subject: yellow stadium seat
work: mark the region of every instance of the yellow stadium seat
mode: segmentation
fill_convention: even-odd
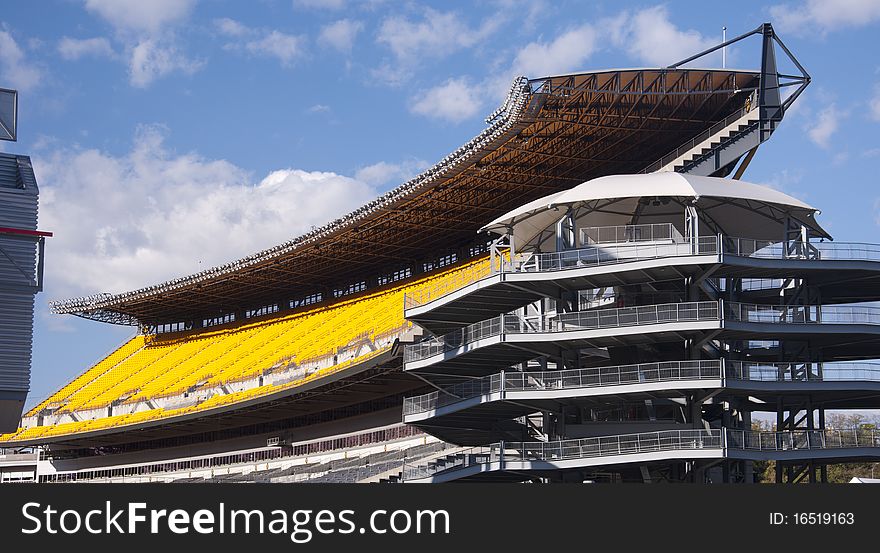
[[[489,274],[489,259],[485,256],[435,273],[389,285],[381,289],[341,298],[333,304],[312,306],[294,313],[279,314],[255,320],[170,335],[135,336],[28,412],[29,417],[47,409],[60,413],[98,409],[114,404],[128,404],[180,394],[204,386],[220,386],[257,377],[280,365],[328,358],[380,337],[393,336],[409,326],[403,316],[405,297],[435,299]],[[196,405],[178,409],[149,409],[130,414],[100,417],[92,420],[34,427],[0,436],[0,443],[76,433],[103,428],[120,427],[230,404],[303,384],[378,355],[392,347],[387,342],[384,346],[371,350],[362,350],[353,359],[350,353],[333,363],[298,380],[280,385],[265,385],[234,393],[216,394]]]

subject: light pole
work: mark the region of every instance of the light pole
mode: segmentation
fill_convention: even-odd
[[[725,46],[723,47],[722,48],[722,68],[726,68],[726,46]],[[727,41],[726,40],[726,35],[727,27],[723,25],[722,30],[722,43]]]

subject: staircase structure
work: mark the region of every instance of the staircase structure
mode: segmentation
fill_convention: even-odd
[[[760,87],[749,95],[742,108],[676,148],[645,168],[642,172],[671,171],[703,176],[726,176],[732,172],[737,162],[744,161],[735,178],[741,177],[759,146],[768,140],[781,122],[786,109],[794,102],[810,82],[810,76],[782,42],[770,24],[765,24],[752,31],[670,66],[677,68],[755,35],[760,35],[763,40]],[[800,75],[790,75],[778,72],[775,46],[779,47],[790,62],[800,71]],[[783,89],[794,86],[798,87],[790,94],[783,98]]]
[[[422,303],[410,301],[404,315],[427,331],[424,340],[406,346],[403,369],[436,386],[434,391],[404,400],[404,421],[464,449],[426,462],[410,462],[403,469],[403,482],[490,481],[580,482],[604,480],[655,482],[754,482],[755,463],[774,460],[777,482],[825,481],[828,463],[880,458],[880,435],[870,428],[828,428],[824,410],[880,408],[880,309],[871,303],[880,300],[880,244],[833,242],[815,217],[817,209],[775,190],[737,180],[661,171],[648,174],[601,177],[509,212],[485,226],[507,248],[497,255],[492,274]],[[777,417],[775,431],[753,429],[753,412]]]

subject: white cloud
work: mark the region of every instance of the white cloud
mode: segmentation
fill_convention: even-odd
[[[237,21],[227,18],[214,20],[215,25],[222,34],[239,39],[237,42],[230,42],[224,45],[225,50],[242,50],[252,55],[277,58],[283,66],[291,66],[296,60],[304,55],[306,37],[287,34],[276,30],[248,27]]]
[[[518,28],[527,33],[532,33],[538,28],[545,26],[546,21],[558,20],[560,13],[564,13],[567,8],[560,3],[547,0],[492,0],[491,4],[497,8],[495,17],[502,17],[509,20],[514,20]]]
[[[34,88],[39,85],[43,75],[42,71],[32,63],[27,60],[24,52],[9,32],[5,30],[0,30],[0,75],[5,86],[15,88],[22,91],[26,91]]]
[[[363,23],[359,21],[355,21],[348,19],[341,19],[325,26],[321,30],[319,36],[319,43],[323,45],[327,45],[343,53],[350,53],[353,47],[357,35],[363,28]]]
[[[390,184],[394,185],[403,183],[412,178],[429,166],[428,162],[421,160],[412,160],[399,163],[392,163],[381,161],[371,165],[363,167],[355,173],[355,178],[369,185],[379,187]]]
[[[157,39],[145,39],[132,48],[129,66],[130,83],[134,86],[140,88],[147,87],[156,79],[177,71],[189,74],[193,73],[202,67],[203,62],[196,60],[191,60],[178,51],[174,45],[161,46]]]
[[[832,135],[838,130],[840,121],[846,114],[840,111],[833,102],[813,117],[814,124],[809,126],[807,132],[810,139],[817,145],[826,149],[830,147]]]
[[[77,60],[85,56],[115,58],[115,53],[108,39],[103,37],[97,37],[85,39],[78,39],[65,36],[60,39],[58,46],[58,52],[65,60]]]
[[[177,154],[166,148],[162,127],[144,127],[137,133],[131,151],[118,157],[96,150],[61,149],[34,159],[41,185],[41,226],[56,232],[50,247],[51,262],[47,267],[47,291],[50,299],[103,291],[116,292],[133,289],[223,263],[288,240],[365,203],[377,195],[376,189],[362,182],[330,172],[310,172],[294,169],[275,170],[255,183],[244,170],[224,160],[210,160],[193,153]]]
[[[880,83],[874,87],[874,95],[868,102],[869,108],[872,118],[876,121],[880,122]]]
[[[189,15],[197,0],[85,0],[86,8],[104,19],[121,32],[128,31],[146,32],[151,34],[155,34],[163,30],[167,25],[181,21]]]
[[[306,9],[324,9],[333,11],[342,9],[346,4],[346,0],[294,0],[293,3],[294,7]]]
[[[513,63],[513,72],[531,77],[545,76],[583,68],[583,64],[596,50],[600,36],[598,31],[591,25],[587,24],[566,32],[549,42],[532,42],[521,49],[517,54]]]
[[[653,66],[665,66],[679,61],[719,43],[718,39],[705,37],[695,30],[681,30],[670,21],[668,8],[664,5],[639,10],[635,13],[623,12],[618,16],[605,21],[603,27],[613,45],[623,49],[630,55],[641,62]],[[720,58],[720,53],[714,55]]]
[[[769,187],[798,199],[806,203],[812,203],[810,187],[805,185],[805,179],[808,175],[803,168],[795,168],[793,169],[786,169],[776,170],[767,177],[762,176],[757,174],[749,176],[748,171],[745,177],[747,181]],[[826,229],[830,229],[831,223],[828,219],[822,222]]]
[[[494,18],[489,19],[477,28],[472,28],[454,12],[440,12],[426,7],[423,19],[417,21],[395,15],[385,18],[380,26],[377,41],[388,46],[398,61],[410,64],[429,58],[442,58],[463,49],[471,47],[481,42],[497,30],[499,21]]]
[[[508,70],[499,71],[477,84],[473,84],[465,78],[454,79],[425,92],[411,101],[410,110],[418,114],[454,122],[458,122],[476,115],[486,97],[503,97],[509,88],[512,77],[518,75],[537,77],[588,69],[587,62],[600,49],[612,47],[621,49],[640,63],[656,66],[665,66],[712,46],[716,41],[703,37],[698,31],[678,29],[669,19],[668,9],[663,5],[634,12],[624,11],[615,16],[575,26],[550,39],[531,42],[517,51]],[[430,45],[435,50],[455,48],[455,38],[451,46],[440,38],[450,34],[456,20],[454,14],[440,14],[428,11],[437,24],[396,24],[396,30],[401,31],[389,45],[401,57],[406,58],[406,52],[417,51]],[[385,64],[377,75],[397,84],[407,77],[396,68]]]
[[[413,73],[412,69],[392,64],[386,62],[377,67],[369,70],[374,80],[381,82],[389,86],[396,87],[401,85],[411,78]]]
[[[880,20],[880,0],[806,0],[798,4],[781,4],[770,7],[770,13],[774,24],[779,31],[801,35],[808,35],[818,31],[823,35],[829,32],[849,28],[862,27]]]
[[[303,54],[305,37],[286,34],[276,30],[273,30],[256,39],[248,41],[244,44],[244,49],[252,54],[268,56],[277,58],[283,66],[290,66],[298,58]]]
[[[549,40],[531,42],[519,50],[514,58],[509,75],[523,75],[535,77],[587,69],[586,64],[592,55],[604,48],[614,47],[622,50],[639,63],[652,66],[666,66],[712,46],[717,40],[704,37],[696,30],[682,30],[670,21],[668,7],[661,5],[633,12],[624,10],[615,16],[576,26]],[[506,89],[510,77],[505,75],[499,81],[507,84],[494,87]]]
[[[832,164],[836,166],[841,166],[847,163],[851,158],[851,154],[847,150],[842,152],[838,152],[833,155],[832,160]]]
[[[456,79],[450,79],[443,84],[422,92],[411,100],[410,108],[411,112],[431,118],[457,123],[474,116],[482,106],[482,96],[480,87],[473,85],[465,77]]]
[[[140,88],[147,87],[155,80],[175,72],[190,74],[201,68],[206,62],[188,57],[178,42],[175,32],[176,27],[188,18],[197,0],[85,0],[86,9],[102,18],[115,28],[115,39],[123,45],[128,68],[130,85]]]
[[[763,179],[759,178],[755,182],[801,199],[804,199],[801,191],[804,172],[801,168],[792,170],[787,169],[783,169],[773,173],[769,178]]]
[[[228,36],[233,36],[237,37],[246,35],[251,31],[248,27],[237,21],[230,18],[220,18],[214,20],[214,24],[221,33]]]

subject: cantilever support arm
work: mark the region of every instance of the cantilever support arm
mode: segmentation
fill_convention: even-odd
[[[764,23],[753,30],[726,41],[683,60],[671,65],[667,66],[668,69],[676,69],[685,64],[700,58],[725,47],[745,39],[753,35],[762,33],[764,28]]]
[[[744,173],[747,168],[754,157],[757,150],[759,146],[755,146],[754,148],[750,149],[743,160],[738,167],[732,179],[735,180],[740,180]]]

